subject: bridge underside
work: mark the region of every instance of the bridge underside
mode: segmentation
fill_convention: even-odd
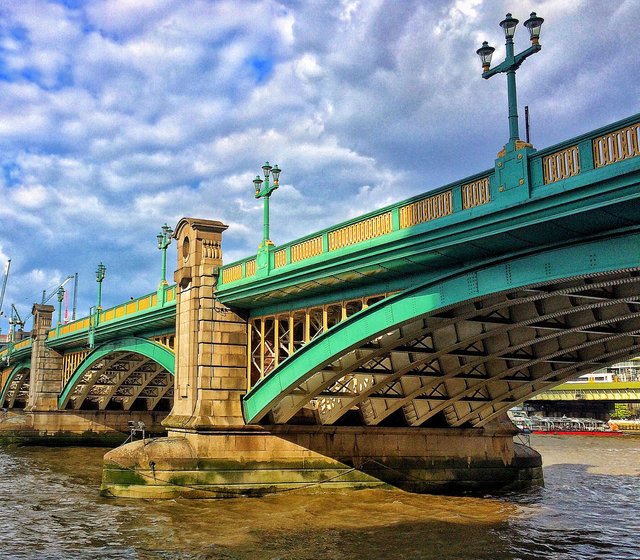
[[[579,252],[568,248],[491,267],[404,294],[394,296],[353,317],[309,344],[299,356],[293,355],[256,386],[245,399],[245,415],[249,423],[278,424],[286,423],[349,424],[439,427],[483,427],[511,407],[562,382],[640,353],[640,269],[626,267],[598,273],[579,274],[598,259],[603,260],[602,250],[616,251],[627,250],[632,254],[609,256],[612,261],[637,263],[637,249],[630,245],[633,235],[618,247],[618,242],[601,242],[599,247],[586,244]],[[515,278],[535,265],[536,272],[527,272],[530,278],[547,275],[559,268],[576,271],[573,276],[504,289],[506,285],[518,283]],[[480,294],[468,299],[463,292]],[[447,299],[459,302],[441,306]]]
[[[173,397],[173,376],[161,366],[151,359],[133,352],[116,352],[93,363],[78,381],[66,404],[67,409],[94,410],[170,410]]]
[[[427,423],[457,427],[469,424],[480,427],[524,399],[571,378],[636,355],[640,350],[640,276],[634,271],[599,277],[581,278],[505,292],[475,301],[470,301],[396,327],[327,364],[278,403],[272,410],[272,422],[286,423],[304,408],[312,410],[320,424],[332,424],[342,419],[352,422],[354,411],[365,425],[373,425],[388,422],[419,426]]]
[[[2,408],[12,409],[16,408],[21,409],[25,408],[29,397],[30,371],[30,367],[24,367],[18,369],[11,374],[1,404]]]
[[[83,361],[68,381],[59,399],[59,408],[75,410],[122,410],[167,411],[171,409],[173,398],[173,377],[174,357],[172,352],[160,345],[144,339],[128,338],[99,347]]]

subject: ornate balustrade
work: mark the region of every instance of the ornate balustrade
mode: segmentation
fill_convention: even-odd
[[[271,255],[271,261],[266,269],[281,272],[285,268],[341,251],[357,250],[356,247],[405,230],[422,227],[427,223],[435,229],[445,223],[445,219],[463,212],[470,212],[469,217],[476,217],[478,208],[493,209],[503,191],[525,186],[530,194],[538,192],[545,196],[555,193],[547,188],[552,184],[567,189],[568,181],[581,177],[587,172],[597,171],[640,155],[640,114],[538,152],[532,150],[518,155],[518,159],[525,158],[525,176],[514,185],[504,185],[508,179],[494,171],[488,171],[346,222],[276,248]],[[253,257],[222,267],[221,287],[256,276],[256,257]],[[502,199],[509,203],[508,196]]]

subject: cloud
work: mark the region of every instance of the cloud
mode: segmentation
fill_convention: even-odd
[[[95,302],[95,268],[101,260],[109,267],[104,287],[105,306],[156,289],[161,267],[154,237],[163,223],[174,225],[183,215],[219,219],[230,225],[223,238],[226,262],[254,253],[261,239],[262,202],[254,199],[252,180],[266,159],[282,167],[282,186],[271,198],[271,236],[277,244],[490,167],[507,137],[505,76],[482,80],[476,49],[484,39],[496,46],[495,61],[505,55],[499,22],[513,6],[505,1],[451,0],[441,2],[332,0],[312,2],[261,0],[239,3],[232,0],[90,0],[78,3],[27,0],[3,4],[0,38],[0,262],[11,256],[13,266],[6,297],[28,308],[40,292],[76,272],[80,274],[79,309],[84,312]],[[640,84],[635,78],[640,46],[632,40],[640,0],[629,0],[615,4],[532,0],[515,15],[522,21],[535,9],[544,19],[541,51],[518,70],[519,106],[530,105],[534,143],[541,148],[637,112]],[[529,45],[522,25],[516,35],[517,50]]]

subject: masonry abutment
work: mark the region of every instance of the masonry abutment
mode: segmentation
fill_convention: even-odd
[[[215,293],[219,270],[222,264],[222,253],[221,249],[222,233],[228,226],[216,221],[183,218],[177,225],[174,235],[177,239],[178,267],[175,273],[177,287],[176,302],[176,348],[174,405],[170,414],[163,423],[171,435],[175,435],[175,431],[232,428],[242,428],[244,424],[241,407],[241,398],[246,389],[247,326],[245,320],[216,300]]]
[[[54,306],[35,303],[32,310],[33,318],[31,368],[28,404],[25,409],[28,412],[44,412],[58,410],[58,396],[62,390],[63,380],[63,355],[47,345],[48,334],[51,328]]]

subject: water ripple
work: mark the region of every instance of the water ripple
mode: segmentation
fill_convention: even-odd
[[[370,490],[304,494],[295,492],[257,499],[187,501],[113,500],[98,496],[103,449],[0,448],[0,557],[20,560],[78,559],[153,560],[281,560],[383,558],[387,560],[417,559],[536,560],[547,557],[562,560],[585,559],[638,560],[640,526],[634,513],[640,500],[639,470],[640,439],[618,438],[615,443],[551,437],[534,440],[545,458],[546,487],[520,493],[471,497],[420,496],[397,491]]]

